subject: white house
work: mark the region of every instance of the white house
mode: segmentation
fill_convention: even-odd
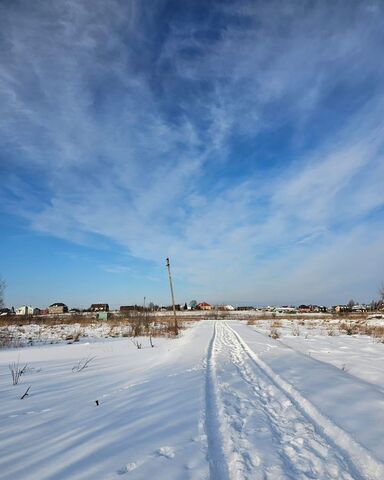
[[[228,304],[229,305],[224,305],[224,310],[229,311],[234,311],[235,309],[236,308],[232,305]]]
[[[366,312],[368,308],[367,307],[366,305],[361,305],[357,304],[353,306],[352,307],[352,311],[355,312]]]
[[[16,307],[15,314],[18,315],[32,315],[39,314],[40,312],[40,310],[31,306],[22,306],[17,308]]]

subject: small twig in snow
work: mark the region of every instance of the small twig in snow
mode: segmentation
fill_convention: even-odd
[[[95,357],[91,357],[83,358],[72,368],[72,373],[73,371],[75,373],[80,372],[89,366],[89,364],[97,357],[93,356]]]
[[[31,387],[32,386],[29,386],[26,391],[22,396],[20,399],[22,400],[23,399],[29,395],[29,393],[28,393]]]

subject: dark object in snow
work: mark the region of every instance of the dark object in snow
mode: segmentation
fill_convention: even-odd
[[[24,393],[20,399],[22,400],[23,399],[29,395],[28,393],[31,387],[32,386],[29,386],[25,393]]]
[[[99,400],[95,400],[96,406],[99,406]]]

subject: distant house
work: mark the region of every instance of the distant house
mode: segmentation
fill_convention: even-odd
[[[27,311],[28,307],[26,306],[20,306],[22,307],[17,307],[15,310],[15,314],[18,315],[27,315]]]
[[[348,306],[346,305],[338,305],[334,307],[335,312],[338,313],[346,312],[348,310]]]
[[[273,306],[265,306],[267,307],[262,307],[261,310],[267,312],[273,312],[277,309]]]
[[[235,309],[235,307],[233,305],[229,304],[228,304],[224,306],[224,309],[227,311],[234,311]]]
[[[277,306],[276,311],[277,313],[288,314],[292,314],[297,313],[297,311],[295,307],[290,307],[292,306],[283,305],[285,306],[278,307]]]
[[[235,310],[242,311],[250,311],[254,310],[254,307],[250,306],[240,306]]]
[[[326,306],[312,305],[311,304],[312,311],[318,313],[326,313],[328,309],[327,308]]]
[[[227,305],[222,305],[218,306],[219,311],[220,310],[229,311],[234,311],[235,309],[235,307],[229,304]]]
[[[199,310],[212,310],[213,307],[209,304],[205,302],[200,302],[202,303],[198,303],[196,307]]]
[[[93,312],[108,312],[109,310],[109,306],[108,304],[104,304],[100,303],[101,304],[92,304],[90,308],[90,311]]]
[[[68,308],[65,304],[60,302],[56,302],[49,306],[48,310],[49,312],[49,314],[59,314],[66,313],[68,312]]]
[[[124,306],[120,306],[120,312],[123,313],[134,312],[141,311],[145,310],[143,306],[133,305],[126,305]]]
[[[173,305],[168,305],[170,306],[164,306],[160,307],[160,310],[163,311],[173,311]],[[182,309],[180,304],[175,304],[175,310],[177,311],[181,311],[181,309]]]
[[[352,306],[352,312],[366,312],[368,309],[369,308],[365,305],[361,305],[357,304],[357,305]]]
[[[0,316],[4,316],[14,314],[14,311],[10,310],[12,309],[6,308],[0,308]]]
[[[298,307],[298,312],[301,313],[308,313],[312,311],[312,309],[310,305],[305,305],[303,304]]]
[[[15,313],[17,315],[24,315],[22,316],[29,315],[35,315],[40,314],[40,309],[32,307],[33,306],[23,306],[16,308]]]

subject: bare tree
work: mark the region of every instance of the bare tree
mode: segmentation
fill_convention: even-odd
[[[356,303],[352,298],[351,301],[350,299],[347,305],[349,311],[351,311],[353,307]]]
[[[6,286],[6,282],[0,277],[0,308],[4,306],[4,294]]]
[[[197,301],[195,300],[191,300],[189,304],[191,309],[193,310],[195,309],[197,305]]]
[[[384,283],[382,283],[380,288],[379,289],[380,300],[384,301]]]
[[[379,289],[379,293],[380,297],[378,302],[376,302],[376,309],[382,309],[384,306],[384,283],[382,283]]]

